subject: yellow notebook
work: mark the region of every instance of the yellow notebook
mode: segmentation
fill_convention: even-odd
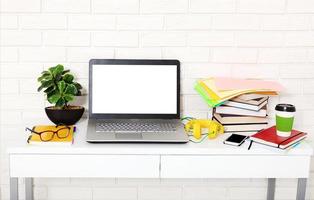
[[[214,78],[209,78],[207,79],[198,81],[198,82],[207,93],[211,99],[218,101],[224,101],[240,95],[243,94],[250,93],[265,94],[272,95],[276,95],[277,93],[273,91],[271,91],[260,89],[253,90],[243,89],[233,90],[219,91],[216,86],[215,83]]]
[[[75,131],[75,127],[73,126],[59,126],[57,127],[53,125],[41,125],[37,126],[34,126],[32,130],[39,133],[41,132],[45,132],[46,133],[42,133],[42,138],[45,140],[50,140],[48,141],[42,141],[40,135],[35,133],[32,133],[28,139],[28,143],[32,145],[51,146],[68,146],[72,145],[73,141],[73,136]],[[55,132],[58,131],[59,135],[61,138],[58,137],[56,133],[52,133]]]
[[[206,91],[211,98],[211,99],[218,100],[223,100],[228,99],[228,97],[236,96],[246,91],[244,90],[238,90],[220,91],[218,90],[215,85],[214,78],[211,78],[207,79],[199,81],[199,83]]]

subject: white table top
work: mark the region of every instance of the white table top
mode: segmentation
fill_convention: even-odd
[[[211,140],[207,139],[202,142],[197,144],[190,142],[186,144],[177,144],[131,143],[102,143],[98,144],[92,143],[87,143],[85,140],[87,120],[83,118],[77,125],[74,142],[72,146],[39,146],[29,145],[26,143],[15,144],[17,145],[8,149],[8,154],[85,154],[83,155],[89,154],[94,155],[98,154],[129,155],[127,154],[136,155],[269,155],[286,156],[284,155],[299,156],[303,155],[310,156],[313,154],[313,149],[306,140],[294,148],[285,151],[270,147],[253,143],[252,148],[248,150],[249,141],[247,141],[240,147],[236,147],[223,144],[223,140],[227,138],[230,134],[224,134],[215,139]]]

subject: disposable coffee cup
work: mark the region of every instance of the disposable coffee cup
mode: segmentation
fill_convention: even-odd
[[[288,137],[291,135],[292,127],[293,129],[294,118],[296,110],[295,106],[290,104],[277,104],[275,108],[276,114],[276,131],[278,136],[284,137]]]

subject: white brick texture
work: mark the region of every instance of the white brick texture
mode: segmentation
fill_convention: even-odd
[[[175,31],[167,32],[159,32],[156,31],[152,32],[145,32],[141,33],[140,40],[141,38],[141,45],[144,46],[152,46],[152,47],[156,46],[160,47],[167,46],[185,46],[186,44],[186,33],[182,32],[173,32]]]
[[[314,2],[311,0],[287,0],[287,11],[293,13],[314,13]]]
[[[45,12],[57,12],[74,13],[78,13],[89,12],[90,10],[90,0],[42,0],[42,5],[44,13]]]
[[[264,1],[256,0],[238,0],[237,11],[243,13],[283,13],[285,9],[285,0],[262,0]]]
[[[163,16],[158,15],[156,16],[150,16],[144,15],[140,16],[126,15],[122,15],[117,17],[117,29],[124,30],[162,30],[163,26]]]
[[[2,30],[5,29],[17,29],[18,27],[18,17],[13,15],[2,15],[0,19],[0,27]]]
[[[280,47],[284,45],[283,33],[279,32],[266,32],[264,31],[260,32],[254,31],[250,31],[244,32],[246,31],[240,31],[242,32],[237,32],[235,33],[235,37],[236,45],[240,47]]]
[[[66,59],[66,53],[65,48],[61,47],[24,47],[19,49],[21,50],[19,51],[20,55],[20,60],[24,62],[49,62],[54,62],[52,61],[59,62],[64,62]]]
[[[172,1],[166,0],[141,0],[140,8],[140,12],[143,13],[149,14],[152,13],[184,13],[188,11],[188,8],[189,4],[188,0],[170,0]]]
[[[171,30],[206,30],[210,29],[211,25],[211,16],[207,15],[171,15],[165,17],[165,28]]]
[[[68,31],[46,31],[44,32],[43,33],[43,45],[48,46],[89,46],[90,44],[90,33],[88,32]]]
[[[263,15],[261,18],[261,26],[263,30],[304,30],[309,30],[310,26],[310,17],[309,15],[299,14],[286,14],[284,15],[278,14],[274,15]]]
[[[217,48],[213,50],[212,51],[211,58],[212,62],[217,63],[256,63],[257,59],[257,53],[258,53],[257,49],[251,48]]]
[[[96,32],[92,33],[92,45],[95,46],[104,46],[108,47],[117,46],[136,47],[138,46],[138,34],[137,32],[125,31],[108,31],[106,32]]]
[[[311,31],[307,32],[301,32],[297,31],[299,32],[292,32],[286,33],[286,39],[285,37],[286,42],[286,46],[299,46],[304,47],[308,46],[309,47],[313,47],[314,45],[314,32]]]
[[[36,14],[34,15],[23,15],[19,17],[19,22],[20,28],[25,29],[66,29],[67,24],[66,17],[65,15],[61,14]]]
[[[205,0],[191,0],[190,3],[190,10],[191,12],[200,13],[222,13],[235,12],[236,8],[236,1],[234,0],[213,0],[209,1]]]
[[[183,62],[208,62],[209,60],[209,49],[205,47],[195,47],[181,48],[171,47],[167,47],[162,49],[163,58],[170,59],[178,59]]]
[[[0,31],[1,38],[0,43],[1,46],[37,46],[41,45],[42,41],[41,37],[41,33],[37,31],[20,31],[10,30]]]
[[[1,0],[0,3],[0,11],[3,12],[10,12],[14,13],[19,12],[40,12],[41,6],[41,0],[30,0],[26,1],[14,0]]]
[[[188,39],[187,41],[189,46],[202,46],[207,47],[205,46],[213,47],[226,46],[230,46],[230,47],[234,45],[234,34],[233,32],[225,31],[193,31],[195,32],[188,33]]]
[[[27,136],[24,132],[25,126],[31,126],[35,123],[50,123],[44,111],[44,107],[49,105],[42,94],[37,92],[38,84],[36,80],[42,70],[60,63],[73,72],[84,87],[84,93],[88,93],[88,61],[93,58],[148,59],[179,59],[181,63],[181,107],[182,115],[203,118],[211,117],[211,111],[194,89],[194,84],[197,79],[214,76],[222,76],[246,78],[257,78],[280,81],[287,89],[278,97],[270,98],[270,123],[274,124],[274,106],[280,102],[294,103],[297,108],[295,127],[309,132],[308,142],[313,144],[314,112],[314,0],[0,0],[0,158],[0,200],[9,200],[9,180],[8,159],[6,148],[24,141]],[[55,178],[34,178],[34,194],[36,200],[158,200],[162,199],[169,200],[250,200],[265,199],[267,184],[266,179],[149,179]],[[296,180],[279,178],[276,190],[276,200],[295,200],[296,190]],[[306,200],[314,200],[314,159],[312,159],[311,175],[308,184]],[[87,107],[87,95],[77,99],[74,103]],[[22,198],[25,191],[23,189],[19,193]],[[25,183],[21,179],[20,186]]]
[[[70,29],[87,30],[113,30],[116,26],[116,18],[115,16],[107,15],[80,15],[76,14],[68,17],[68,25]]]
[[[122,14],[129,13],[138,13],[139,11],[139,0],[97,0],[93,0],[92,2],[92,6],[93,12],[98,13],[120,13],[118,14],[124,13]]]
[[[153,48],[115,48],[115,57],[118,58],[123,58],[144,59],[161,59],[162,57],[162,53],[161,55],[162,50],[159,48],[151,47]]]
[[[0,47],[0,58],[2,62],[17,62],[18,60],[18,49],[14,47]],[[2,39],[2,36],[1,37]]]
[[[108,48],[104,48],[96,47],[98,48],[92,47],[83,47],[85,48],[79,47],[70,47],[72,48],[67,48],[67,58],[69,62],[83,62],[87,64],[90,58],[112,58],[114,55],[114,49]]]
[[[246,14],[216,14],[218,15],[213,15],[212,24],[212,28],[215,30],[258,30],[260,27],[260,16],[254,14],[250,15]]]

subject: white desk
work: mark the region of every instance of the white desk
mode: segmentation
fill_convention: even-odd
[[[274,199],[276,178],[298,178],[298,187],[296,200],[305,200],[306,185],[306,181],[309,176],[310,166],[310,161],[313,150],[307,143],[303,143],[297,147],[287,152],[282,152],[253,143],[251,150],[247,150],[248,142],[240,147],[236,147],[225,145],[221,142],[229,135],[223,135],[214,140],[207,140],[200,144],[189,143],[187,144],[90,144],[85,142],[86,120],[84,120],[78,125],[74,143],[71,147],[39,147],[22,144],[8,150],[10,161],[10,188],[11,200],[18,200],[18,178],[25,178],[26,196],[26,200],[33,200],[32,183],[32,178],[41,177],[99,177],[110,178],[114,177],[125,178],[268,178],[268,186],[267,199],[270,200]]]

